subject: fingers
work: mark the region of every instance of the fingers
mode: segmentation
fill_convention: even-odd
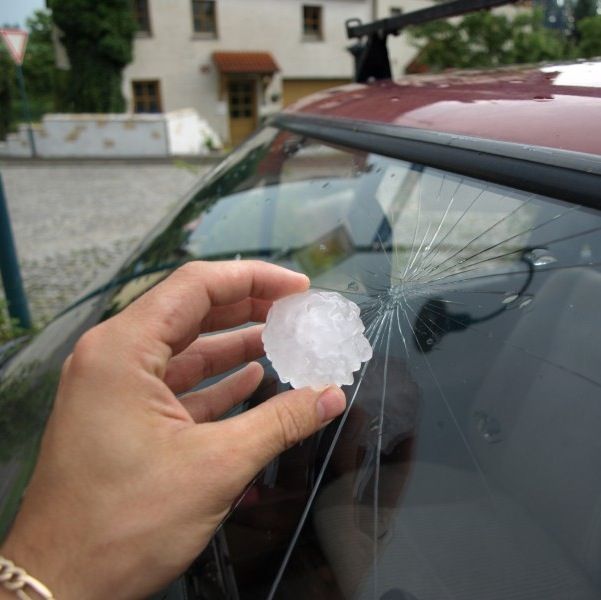
[[[264,300],[252,298],[247,298],[238,303],[230,305],[212,307],[209,312],[203,320],[201,332],[207,332],[216,331],[230,328],[250,322],[265,322],[269,310],[273,302],[272,300]]]
[[[168,364],[164,379],[165,382],[175,394],[189,390],[202,380],[232,369],[243,363],[249,362],[263,356],[264,352],[261,337],[263,326],[259,325],[225,333],[199,338],[182,352],[171,359]]]
[[[196,423],[208,422],[216,420],[232,408],[250,396],[257,388],[263,377],[263,367],[257,363],[250,363],[246,367],[211,386],[200,391],[188,394],[179,399]]]
[[[236,445],[236,452],[244,456],[244,461],[238,461],[236,475],[243,482],[248,481],[260,470],[283,451],[316,432],[334,418],[342,413],[346,405],[346,399],[342,390],[334,385],[320,391],[307,388],[289,391],[274,397],[253,409],[219,424],[223,429],[222,435]]]
[[[248,298],[272,301],[292,293],[304,291],[310,285],[307,277],[275,265],[258,261],[204,262],[197,261],[187,263],[132,304],[112,320],[117,330],[138,330],[138,341],[142,338],[147,347],[149,342],[165,362],[172,354],[176,354],[188,346],[199,334],[202,322],[213,306],[225,306],[239,303]]]

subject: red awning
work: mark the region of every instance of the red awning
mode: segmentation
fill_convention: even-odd
[[[221,73],[232,73],[271,74],[280,70],[272,55],[268,52],[213,52],[213,59],[214,62]]]

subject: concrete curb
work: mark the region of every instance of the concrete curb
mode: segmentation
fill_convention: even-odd
[[[12,166],[25,166],[29,167],[59,165],[75,165],[79,164],[92,166],[99,165],[107,165],[114,166],[119,164],[134,165],[156,164],[159,165],[171,165],[175,163],[182,162],[195,165],[215,165],[222,161],[229,153],[217,153],[206,156],[181,156],[159,157],[117,157],[113,158],[101,157],[97,158],[91,157],[66,157],[46,158],[38,157],[34,158],[28,157],[4,157],[0,156],[0,169],[4,164]]]

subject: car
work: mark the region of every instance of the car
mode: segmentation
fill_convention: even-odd
[[[271,119],[190,191],[121,266],[97,283],[23,347],[11,351],[0,372],[0,538],[7,532],[31,473],[64,360],[84,331],[118,312],[187,260],[261,259],[305,272],[316,290],[336,291],[358,303],[374,355],[346,389],[348,410],[323,431],[284,453],[253,480],[218,530],[209,547],[161,598],[230,599],[278,598],[416,600],[462,599],[591,600],[601,596],[601,234],[601,61],[448,73],[353,83],[311,96]],[[243,411],[285,389],[265,358],[266,376],[254,395],[234,410]]]

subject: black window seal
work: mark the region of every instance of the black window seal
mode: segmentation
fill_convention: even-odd
[[[320,116],[279,113],[269,119],[268,124],[297,134],[327,142],[420,164],[529,192],[551,197],[592,208],[601,209],[601,156],[565,150],[488,139],[357,120],[324,118]]]

